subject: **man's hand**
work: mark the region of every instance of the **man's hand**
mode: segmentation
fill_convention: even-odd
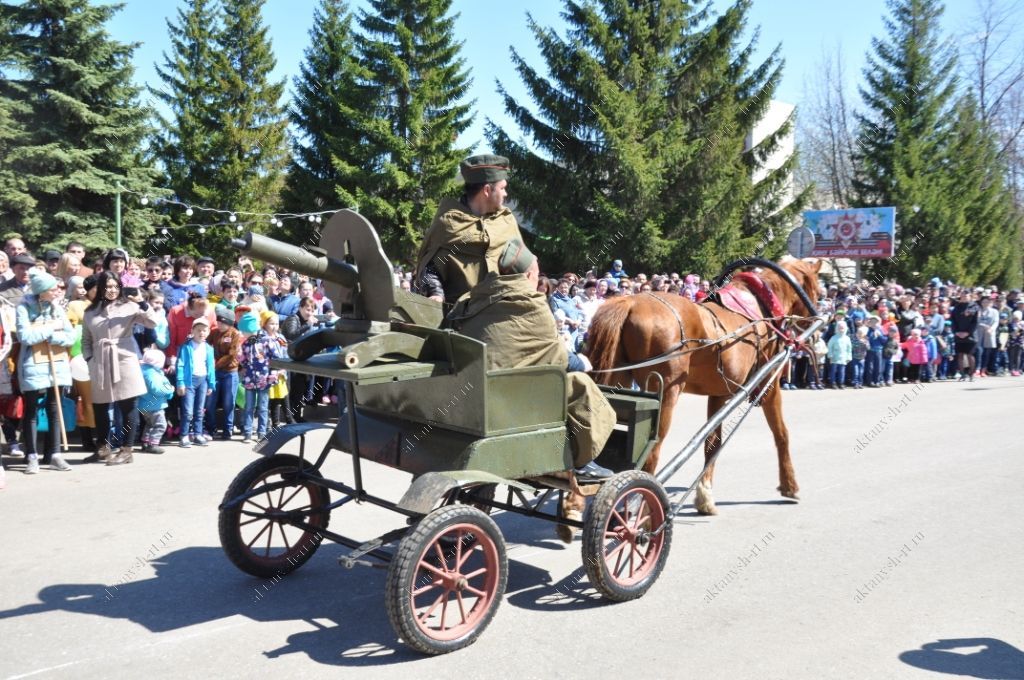
[[[433,295],[428,297],[428,299],[442,303],[444,302],[444,300],[442,296],[438,295]]]
[[[186,390],[185,386],[179,386],[176,388],[176,392],[179,397],[181,397],[185,396]]]

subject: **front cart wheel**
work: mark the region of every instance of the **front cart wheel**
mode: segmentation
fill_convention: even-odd
[[[442,654],[465,647],[474,642],[492,620],[505,591],[508,571],[505,543],[499,529],[492,519],[476,508],[461,505],[440,507],[426,516],[402,539],[389,569],[385,596],[387,614],[396,633],[410,646],[426,654]]]
[[[224,496],[224,504],[242,495],[264,488],[265,492],[252,495],[240,504],[220,511],[218,527],[222,547],[229,559],[242,571],[260,577],[282,576],[296,570],[315,553],[324,538],[321,531],[327,528],[329,519],[329,495],[327,489],[310,480],[296,477],[301,460],[295,455],[280,454],[253,461],[235,477]],[[322,479],[318,471],[312,470],[307,461],[304,476]],[[296,522],[310,526],[295,526]]]
[[[671,543],[672,520],[668,516],[669,500],[663,486],[650,474],[640,471],[628,471],[616,475],[602,486],[590,506],[584,521],[582,549],[583,563],[591,583],[605,598],[615,601],[627,601],[641,597],[656,581],[664,567]]]

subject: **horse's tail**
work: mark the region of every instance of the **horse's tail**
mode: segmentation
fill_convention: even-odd
[[[595,370],[607,370],[625,363],[625,357],[620,355],[620,342],[623,328],[631,310],[632,297],[620,297],[607,301],[601,305],[589,325],[587,343],[588,351],[587,355]],[[611,374],[599,375],[598,382],[608,382]]]

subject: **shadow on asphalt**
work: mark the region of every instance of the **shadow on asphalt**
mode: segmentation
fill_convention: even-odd
[[[361,567],[350,570],[337,566],[337,558],[348,550],[335,544],[324,544],[306,567],[278,581],[260,579],[241,573],[228,561],[220,547],[191,547],[167,553],[146,563],[156,571],[156,576],[112,585],[93,583],[72,583],[47,586],[37,593],[38,603],[0,611],[0,620],[56,611],[128,620],[155,634],[165,633],[241,615],[259,622],[305,621],[312,630],[292,634],[278,647],[269,650],[253,648],[252,654],[261,653],[269,659],[300,652],[319,663],[344,666],[375,666],[408,662],[424,658],[399,642],[388,621],[384,605],[386,569]],[[549,572],[539,567],[510,558],[507,593],[551,591]],[[234,643],[244,645],[244,638]]]
[[[920,649],[903,652],[898,658],[906,664],[929,671],[967,677],[997,680],[1024,680],[1024,652],[1010,644],[997,639],[987,638],[965,638],[963,639],[946,639],[924,644]]]

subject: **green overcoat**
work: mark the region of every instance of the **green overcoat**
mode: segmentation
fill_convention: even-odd
[[[554,319],[544,294],[536,290],[523,274],[501,275],[490,273],[456,304],[447,317],[445,324],[455,331],[486,343],[489,370],[540,365],[554,365],[565,369],[568,364],[568,352],[557,332]],[[580,372],[569,372],[567,376],[567,395],[568,429],[573,445],[575,466],[580,467],[597,457],[602,450],[616,423],[615,412],[598,387],[589,376]]]
[[[482,216],[473,215],[465,205],[456,199],[446,198],[441,201],[436,215],[424,238],[418,254],[415,281],[419,280],[428,264],[433,263],[442,281],[445,293],[445,302],[451,304],[468,292],[490,272],[498,272],[498,260],[509,240],[522,238],[516,219],[508,208],[503,208],[497,212]]]

